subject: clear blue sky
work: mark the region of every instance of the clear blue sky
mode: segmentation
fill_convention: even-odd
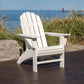
[[[63,8],[66,10],[73,9],[80,10],[84,10],[84,0],[2,0],[3,9],[4,8],[8,9],[6,10],[10,10],[13,9],[11,10],[16,9],[24,9],[35,10],[39,9],[37,10],[61,10]]]

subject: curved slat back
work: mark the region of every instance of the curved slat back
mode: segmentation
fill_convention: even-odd
[[[20,17],[22,30],[24,35],[39,35],[39,39],[38,37],[36,44],[39,48],[42,47],[47,47],[47,44],[44,31],[43,28],[42,23],[39,16],[34,14],[35,13],[25,12],[27,13],[23,13]],[[31,46],[33,46],[32,40],[28,39],[26,39]]]

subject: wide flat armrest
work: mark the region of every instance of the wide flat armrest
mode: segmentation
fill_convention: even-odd
[[[49,32],[45,32],[45,35],[53,36],[57,36],[55,37],[60,36],[70,36],[71,34],[59,33],[55,33]]]
[[[60,45],[66,45],[67,40],[67,36],[70,36],[71,34],[57,33],[47,32],[45,32],[45,35],[54,36],[56,37],[60,37]]]
[[[35,35],[29,35],[17,34],[19,36],[24,38],[28,38],[33,40],[39,38],[39,36]]]

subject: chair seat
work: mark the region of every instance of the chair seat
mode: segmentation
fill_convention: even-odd
[[[55,45],[57,46],[52,46],[40,48],[38,48],[38,53],[37,53],[39,56],[48,55],[60,54],[64,52],[64,46],[62,45]]]

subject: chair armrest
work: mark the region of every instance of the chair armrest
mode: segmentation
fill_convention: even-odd
[[[45,35],[54,36],[58,37],[62,36],[66,36],[64,37],[69,36],[72,34],[59,33],[55,33],[49,32],[45,32]]]
[[[67,40],[67,36],[70,36],[71,34],[57,33],[47,32],[45,32],[45,35],[54,36],[56,37],[60,37],[60,45],[66,45]]]
[[[17,35],[21,37],[30,39],[34,40],[40,37],[36,35],[29,35],[17,34]]]

